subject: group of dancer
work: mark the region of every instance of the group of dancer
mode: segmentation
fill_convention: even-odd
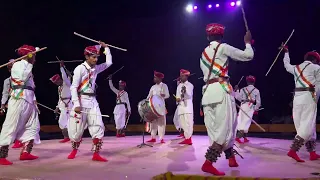
[[[260,91],[254,86],[256,80],[254,76],[246,76],[247,86],[241,89],[237,86],[233,89],[230,83],[228,72],[229,58],[239,61],[251,61],[255,55],[251,45],[252,40],[250,31],[247,31],[244,37],[245,49],[241,50],[222,42],[225,26],[214,23],[206,26],[207,38],[210,44],[202,52],[200,60],[200,67],[203,73],[204,84],[202,91],[203,96],[201,102],[204,118],[204,122],[208,133],[210,145],[205,155],[205,161],[202,167],[202,171],[217,175],[224,175],[225,173],[215,169],[214,164],[224,151],[230,167],[239,167],[235,157],[236,152],[233,148],[234,142],[243,143],[249,142],[247,135],[254,112],[258,111],[261,105]],[[87,127],[92,138],[93,150],[92,160],[106,162],[107,160],[99,154],[102,147],[105,128],[96,96],[96,81],[97,75],[112,65],[112,58],[110,50],[105,43],[101,42],[97,45],[86,47],[84,51],[85,61],[76,67],[72,75],[65,67],[62,60],[60,64],[61,78],[58,73],[49,79],[58,86],[59,100],[54,113],[59,114],[59,126],[64,137],[62,143],[71,141],[72,150],[67,159],[75,159],[82,140],[83,132]],[[40,143],[39,133],[40,125],[38,116],[39,112],[35,94],[35,85],[32,72],[33,66],[36,61],[36,47],[24,45],[18,49],[18,54],[26,57],[19,61],[12,61],[8,66],[11,76],[4,81],[3,96],[1,102],[1,113],[7,112],[0,136],[0,165],[9,165],[13,164],[7,159],[10,144],[15,142],[14,147],[18,148],[22,147],[20,160],[33,160],[39,158],[31,154],[33,145]],[[296,153],[304,143],[310,154],[310,160],[315,160],[320,158],[315,152],[316,128],[316,118],[318,95],[317,93],[320,89],[320,55],[316,52],[310,52],[305,55],[303,63],[295,66],[290,64],[288,48],[284,46],[285,53],[284,62],[285,69],[295,77],[295,94],[293,104],[293,118],[297,134],[287,155],[299,162],[303,162]],[[193,96],[194,86],[188,79],[190,71],[181,68],[175,97],[177,105],[177,109],[175,115],[178,128],[184,130],[181,136],[185,138],[180,144],[192,145],[193,126],[194,122]],[[125,90],[127,82],[119,81],[119,89],[115,88],[112,81],[112,75],[109,79],[109,87],[116,95],[116,105],[113,112],[117,131],[116,137],[125,137],[123,130],[131,113],[129,95]],[[154,71],[154,84],[150,89],[147,99],[157,95],[164,101],[170,97],[168,86],[163,82],[164,74],[160,72]],[[148,123],[147,127],[152,136],[148,143],[154,143],[158,134],[160,143],[165,143],[166,114]],[[97,65],[98,58],[102,52],[106,57],[106,62]],[[241,105],[238,114],[236,106],[236,100],[240,101]]]

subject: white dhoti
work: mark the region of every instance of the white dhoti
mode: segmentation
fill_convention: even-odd
[[[173,120],[173,122],[177,130],[180,131],[180,128],[182,128],[181,124],[179,122],[178,108],[177,108],[174,115]]]
[[[237,123],[235,113],[236,112],[235,105],[235,101],[234,97],[229,94],[225,93],[222,93],[223,97],[221,102],[206,105],[203,107],[204,113],[204,120],[207,130],[211,146],[214,142],[218,144],[223,146],[223,150],[229,149],[230,148],[234,145],[234,141],[236,133],[236,129]]]
[[[38,117],[38,113],[34,104],[29,103],[23,99],[16,99],[10,98],[8,104],[8,109],[6,117],[4,122],[2,126],[0,137],[0,146],[6,146],[12,144],[14,140],[18,140],[24,143],[33,140],[35,144],[40,144],[39,130],[40,132],[40,125]]]
[[[60,110],[60,114],[58,122],[59,124],[60,129],[63,129],[68,128],[68,125],[70,117],[70,111],[67,111],[66,108],[64,109],[61,108]],[[69,106],[68,109],[70,109]]]
[[[151,135],[152,139],[155,139],[158,131],[159,139],[162,140],[164,138],[166,125],[166,116],[163,116],[155,120],[150,123]]]
[[[114,112],[114,117],[115,121],[116,129],[119,130],[124,128],[126,121],[126,109],[124,104],[117,104],[115,108],[113,114]]]
[[[105,128],[104,123],[103,123],[99,106],[96,106],[92,108],[82,108],[82,111],[86,113],[77,114],[73,111],[70,112],[70,118],[68,128],[68,134],[70,139],[74,142],[80,142],[81,139],[83,134],[84,130],[88,127],[89,132],[92,137],[92,139],[96,138],[100,139],[104,136],[104,132]],[[75,113],[76,115],[78,117],[75,117]],[[74,110],[75,106],[73,109]]]
[[[241,109],[243,110],[239,110],[239,114],[237,118],[238,120],[238,125],[237,130],[242,131],[245,133],[248,133],[249,128],[251,124],[251,120],[254,112],[253,105],[253,104],[248,102],[246,103],[241,104]]]
[[[184,135],[186,139],[189,139],[193,134],[193,128],[194,120],[193,122],[194,117],[193,114],[189,113],[185,113],[187,114],[180,114],[179,117],[179,122],[182,127],[182,128],[184,131]]]

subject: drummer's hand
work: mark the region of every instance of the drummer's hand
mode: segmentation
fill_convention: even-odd
[[[162,97],[165,97],[165,94],[161,94]]]
[[[81,113],[81,109],[83,108],[80,107],[75,107],[74,111],[79,114]]]

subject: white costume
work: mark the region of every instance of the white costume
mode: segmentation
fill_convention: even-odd
[[[116,104],[116,105],[113,112],[116,126],[116,129],[119,130],[124,128],[126,122],[126,118],[127,112],[128,110],[128,113],[131,113],[131,108],[129,100],[128,93],[125,91],[124,90],[120,91],[113,86],[112,80],[109,80],[109,85],[111,90],[117,95]]]
[[[5,121],[3,124],[1,133],[0,138],[0,146],[5,146],[9,145],[14,142],[15,139],[27,144],[29,142],[37,144],[41,142],[38,134],[40,130],[40,125],[38,117],[38,113],[36,105],[34,103],[36,99],[34,91],[35,86],[34,84],[32,72],[33,65],[29,63],[25,60],[21,60],[21,61],[14,63],[11,72],[11,76],[12,90],[10,94],[11,96],[8,103],[8,109]]]
[[[62,86],[59,86],[58,88],[59,100],[57,105],[57,109],[58,107],[60,111],[59,122],[59,126],[62,130],[67,128],[68,126],[70,115],[68,109],[71,109],[72,107],[71,96],[71,92],[70,90],[71,84],[70,80],[67,75],[63,67],[60,67],[61,74],[63,82]]]
[[[105,126],[100,115],[101,114],[100,110],[99,105],[96,99],[95,94],[96,79],[98,74],[105,70],[112,65],[112,57],[109,48],[105,48],[104,54],[106,55],[106,62],[98,65],[92,68],[85,62],[77,66],[74,71],[73,79],[72,84],[70,89],[72,98],[73,106],[73,110],[77,107],[82,107],[82,111],[86,113],[77,114],[73,111],[69,112],[71,116],[69,121],[68,130],[69,138],[74,142],[80,142],[82,135],[87,124],[89,131],[93,139],[101,139],[104,135]]]
[[[182,82],[178,85],[176,93],[176,98],[182,99],[177,107],[179,118],[179,123],[184,131],[184,135],[186,139],[188,139],[192,136],[193,132],[194,116],[193,111],[194,113],[193,106],[193,91],[194,87],[193,84],[188,81],[184,82]],[[181,91],[182,87],[186,87],[186,93],[183,95],[182,96]]]
[[[6,79],[5,78],[3,85],[2,95],[1,104],[4,105],[6,104],[9,98],[10,88],[11,84],[10,86],[11,80],[10,82],[11,77],[10,77]]]
[[[290,73],[294,75],[295,89],[295,93],[293,103],[293,117],[294,123],[297,133],[294,143],[292,147],[293,147],[297,152],[304,142],[308,142],[306,144],[307,147],[309,141],[315,142],[316,138],[316,127],[317,105],[317,97],[316,93],[306,89],[313,88],[311,87],[320,84],[320,66],[313,63],[309,61],[305,61],[299,65],[291,65],[290,62],[289,53],[285,53],[283,61],[285,69]],[[315,147],[314,143],[314,147],[310,147],[310,152]],[[317,86],[314,91],[318,91]]]
[[[243,131],[243,133],[248,133],[248,130],[251,124],[251,120],[254,113],[256,111],[260,108],[261,104],[261,101],[260,94],[259,90],[252,85],[247,85],[249,86],[242,88],[239,92],[239,89],[236,93],[236,99],[241,102],[241,106],[240,106],[242,110],[239,110],[238,121],[237,131]],[[246,115],[242,112],[244,111],[247,115]],[[248,114],[249,116],[249,117],[247,116]]]
[[[221,82],[210,81],[217,78],[222,77],[228,78],[228,57],[229,57],[235,60],[244,61],[248,61],[252,60],[254,53],[251,44],[246,44],[246,49],[243,51],[224,43],[219,46],[214,60],[214,64],[211,76],[210,76],[208,80],[209,70],[215,50],[219,43],[213,40],[208,47],[206,47],[202,54],[200,61],[200,66],[203,72],[204,76],[204,81],[209,83],[208,87],[204,94],[203,93],[202,102],[204,113],[204,119],[205,125],[207,129],[210,140],[210,146],[214,143],[218,144],[224,150],[228,149],[232,147],[234,143],[237,121],[236,122],[234,98],[230,93],[232,92],[232,88],[230,84],[225,80],[218,80]],[[206,85],[202,88],[204,88],[208,85]]]
[[[177,107],[174,114],[173,121],[174,125],[179,132],[182,128],[181,124],[180,126],[178,111],[178,109]]]
[[[155,139],[158,131],[159,139],[162,140],[165,134],[166,120],[166,115],[165,115],[150,123],[151,137],[153,139]],[[147,99],[148,99],[153,95],[157,95],[162,97],[161,94],[164,94],[164,100],[170,97],[168,87],[165,83],[161,82],[158,84],[156,84],[152,86],[149,92]]]

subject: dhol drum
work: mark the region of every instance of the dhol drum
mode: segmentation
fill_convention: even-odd
[[[166,111],[164,99],[160,96],[156,95],[154,95],[149,98],[150,99],[145,99],[139,102],[138,107],[138,111],[142,119],[147,122],[151,122],[166,114]]]

